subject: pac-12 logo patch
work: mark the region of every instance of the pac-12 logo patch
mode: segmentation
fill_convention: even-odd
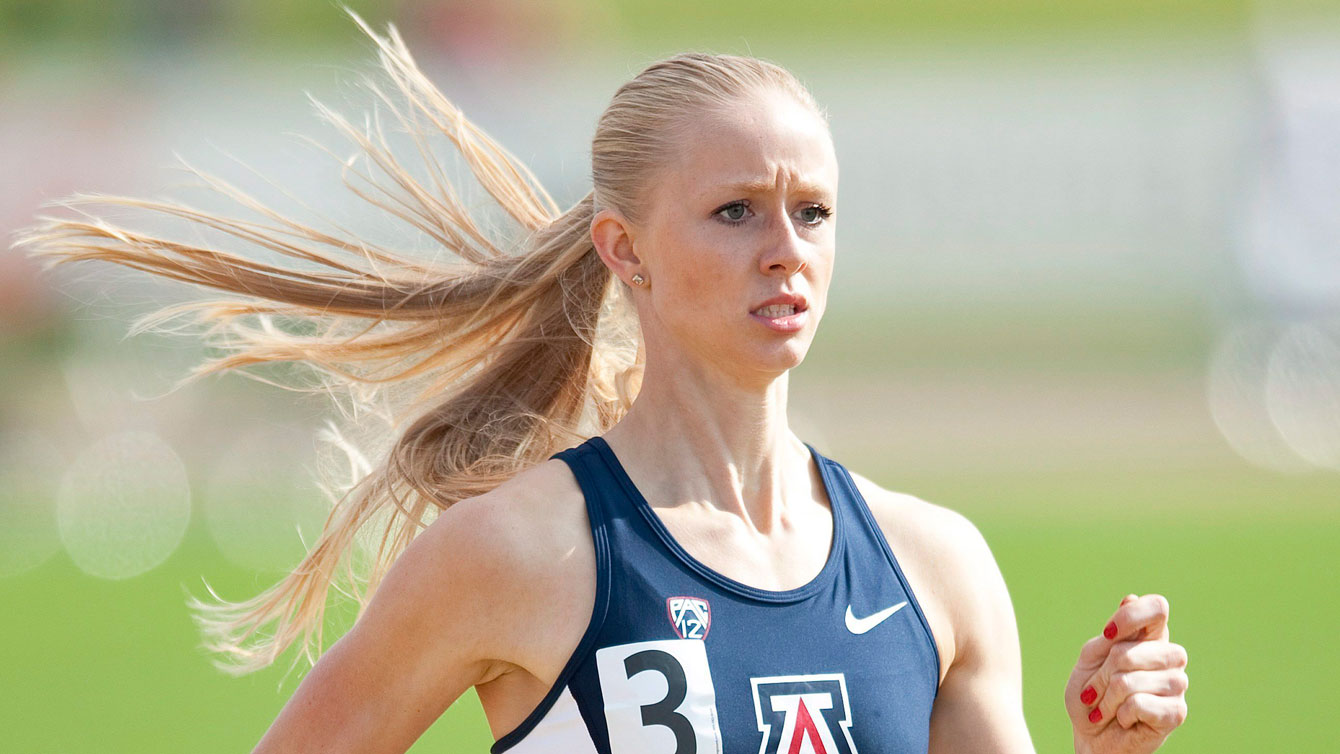
[[[710,604],[707,600],[695,597],[675,596],[667,599],[667,609],[670,620],[677,635],[683,639],[705,639],[711,624]]]
[[[849,731],[852,722],[845,678],[841,673],[751,678],[758,729],[763,734],[758,754],[858,754]]]

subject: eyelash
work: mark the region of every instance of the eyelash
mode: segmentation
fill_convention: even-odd
[[[815,204],[809,206],[817,210],[821,219],[826,220],[832,216],[833,212],[832,208],[823,204]]]
[[[732,220],[722,217],[721,213],[728,209],[738,206],[742,206],[748,209],[749,203],[743,200],[739,200],[724,205],[716,210],[713,214],[726,224],[735,225],[740,224],[744,222],[744,218],[737,220]],[[821,220],[826,220],[832,216],[833,212],[830,206],[819,203],[807,205],[804,209],[816,209]],[[819,225],[819,222],[805,224],[811,227]]]

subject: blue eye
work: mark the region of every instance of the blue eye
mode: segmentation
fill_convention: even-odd
[[[726,205],[718,209],[714,214],[722,217],[728,221],[734,223],[743,220],[748,211],[748,204],[743,201],[737,201]]]
[[[825,220],[832,216],[832,209],[824,205],[812,205],[804,208],[800,211],[802,222],[808,225],[817,225],[821,220]]]

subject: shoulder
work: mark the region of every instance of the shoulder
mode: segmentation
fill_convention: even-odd
[[[515,688],[544,690],[584,626],[584,620],[560,613],[555,621],[544,606],[566,599],[581,601],[583,589],[594,592],[583,569],[583,552],[569,491],[556,468],[542,464],[491,492],[453,504],[414,537],[376,585],[353,626],[319,659],[264,743],[265,750],[369,750],[375,740],[383,751],[401,741],[405,747],[468,688],[506,679]],[[523,719],[528,710],[501,708],[507,721]],[[536,623],[552,620],[544,637],[532,636]]]
[[[477,646],[476,654],[544,676],[554,661],[543,649],[566,643],[569,634],[580,638],[588,611],[576,607],[595,604],[595,556],[581,489],[563,461],[553,458],[526,469],[489,492],[452,504],[417,535],[395,566],[408,565],[432,609],[470,636],[456,636]],[[532,635],[538,625],[547,627],[543,637]]]
[[[849,469],[856,486],[882,528],[888,529],[892,526],[896,535],[899,530],[912,530],[921,538],[940,547],[966,551],[967,556],[984,542],[977,527],[961,513],[910,494],[886,489],[864,476]]]
[[[574,545],[590,539],[582,492],[563,460],[551,459],[528,468],[486,493],[459,501],[442,512],[419,536],[442,557],[458,561],[468,554],[471,568],[501,568],[510,574],[552,567],[554,556],[570,553]]]
[[[856,472],[850,472],[882,532],[901,561],[904,553],[921,558],[932,558],[938,563],[939,587],[957,592],[979,586],[973,577],[984,566],[994,566],[995,560],[985,539],[975,524],[961,513],[910,494],[888,490]]]
[[[961,513],[910,494],[888,490],[856,472],[848,471],[908,579],[932,629],[941,657],[942,676],[971,649],[979,633],[1006,617],[1013,623],[1013,613],[998,566],[987,542],[976,525]]]

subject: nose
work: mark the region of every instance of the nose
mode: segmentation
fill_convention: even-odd
[[[784,279],[796,274],[807,266],[808,245],[798,234],[789,217],[783,212],[778,220],[770,224],[769,231],[763,252],[759,260],[761,271],[766,275],[781,275]]]

